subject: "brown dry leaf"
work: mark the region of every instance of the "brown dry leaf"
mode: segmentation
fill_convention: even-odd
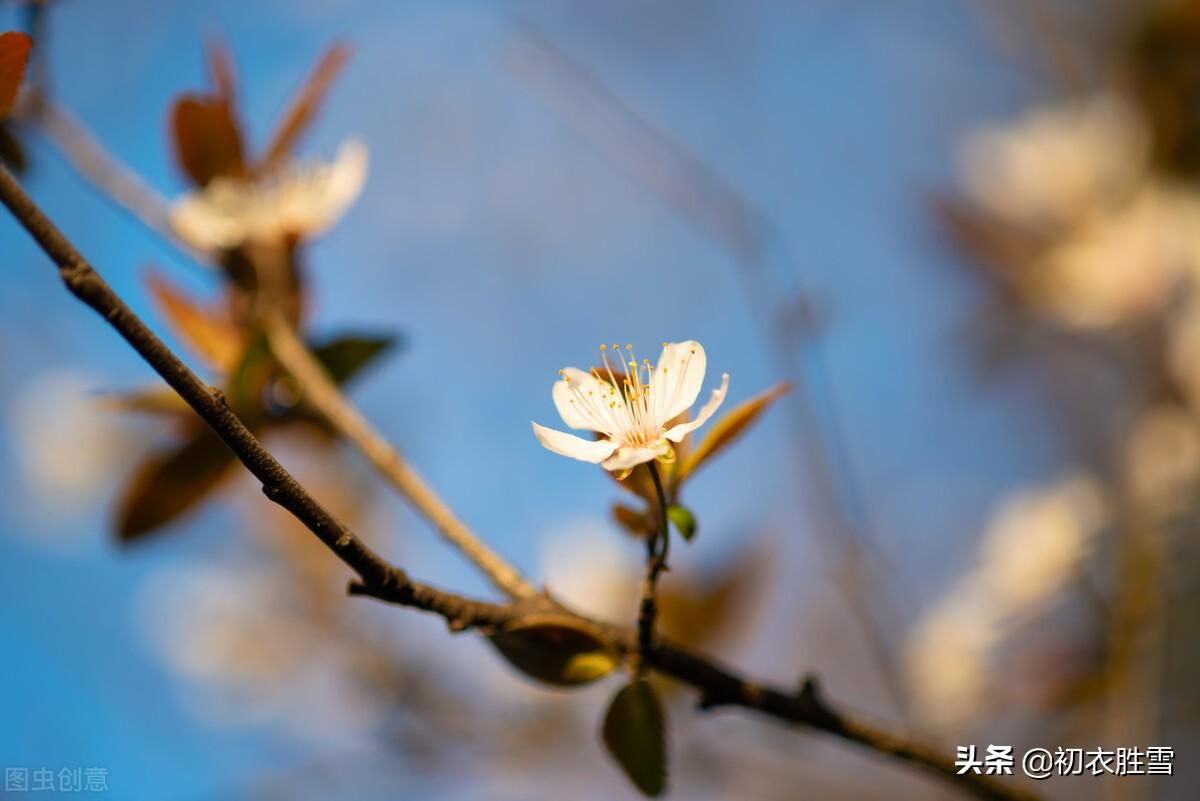
[[[100,399],[101,405],[105,408],[121,411],[130,411],[148,414],[190,419],[193,412],[191,408],[174,390],[162,384],[128,392],[107,394]]]
[[[138,540],[162,527],[195,507],[208,496],[235,463],[235,457],[225,444],[208,428],[195,430],[190,439],[150,458],[142,464],[122,495],[115,520],[116,533],[123,542]]]
[[[0,117],[6,115],[15,101],[24,75],[32,44],[30,37],[23,33],[10,31],[0,34]]]
[[[241,176],[245,170],[242,139],[232,106],[228,100],[218,95],[202,95],[185,93],[176,100],[171,111],[171,117],[177,157],[181,168],[197,185],[204,186],[217,176]]]
[[[744,624],[747,604],[755,590],[762,585],[764,571],[769,563],[765,551],[755,550],[742,556],[717,576],[696,576],[685,582],[663,582],[660,591],[661,629],[670,636],[690,647],[700,647],[727,631],[734,620]]]
[[[254,170],[259,173],[269,172],[293,150],[294,146],[310,125],[319,111],[325,97],[350,55],[350,47],[337,42],[326,51],[284,115],[260,163]]]
[[[221,38],[213,37],[206,44],[206,56],[211,77],[218,96],[225,101],[229,107],[233,108],[235,102],[236,72],[227,42]]]
[[[147,273],[144,280],[158,311],[189,348],[212,368],[222,374],[228,374],[239,360],[243,349],[243,338],[239,331],[229,322],[214,312],[203,309],[161,277],[153,273]]]
[[[699,444],[678,466],[673,475],[674,484],[679,485],[703,464],[730,444],[748,428],[774,401],[791,390],[792,384],[784,382],[776,385],[734,408],[713,425],[706,436]]]

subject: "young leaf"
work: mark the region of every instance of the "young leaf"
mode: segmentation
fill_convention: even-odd
[[[694,516],[690,510],[682,505],[668,505],[667,511],[668,519],[676,528],[686,541],[690,542],[695,537],[697,526]]]
[[[322,344],[311,344],[312,353],[324,367],[336,384],[343,385],[358,374],[379,356],[397,344],[399,338],[393,334],[378,335],[362,334],[339,336]]]
[[[190,406],[176,392],[165,385],[161,384],[126,392],[104,394],[99,400],[100,404],[109,409],[162,416],[190,418],[193,413]]]
[[[226,445],[208,428],[196,430],[186,442],[154,456],[142,464],[121,497],[116,515],[116,533],[124,543],[141,539],[194,508],[207,497],[234,464],[235,458]]]
[[[24,33],[10,31],[0,34],[0,118],[6,115],[15,101],[24,75],[32,44],[31,39]]]
[[[645,514],[622,504],[617,503],[612,506],[611,512],[615,521],[632,534],[641,537],[647,534],[650,528]]]
[[[230,324],[213,313],[203,309],[161,277],[154,274],[146,274],[144,281],[160,313],[186,345],[212,368],[222,373],[226,373],[233,369],[243,350],[242,335]]]
[[[636,678],[618,692],[611,702],[603,724],[603,739],[609,751],[638,789],[646,796],[657,797],[666,789],[667,761],[664,711],[652,684],[644,678]]]
[[[171,115],[177,157],[181,168],[198,186],[204,186],[217,176],[238,176],[244,174],[244,157],[241,137],[231,104],[223,97],[183,94],[174,104]]]
[[[522,673],[542,683],[563,687],[576,686],[594,681],[606,675],[616,667],[617,661],[602,639],[594,632],[568,620],[548,619],[543,621],[531,620],[521,625],[492,635],[489,640],[505,659]]]
[[[229,374],[225,389],[227,401],[231,407],[247,425],[252,426],[261,421],[264,411],[265,395],[267,387],[276,370],[276,364],[265,336],[259,333],[247,342],[236,364]]]
[[[219,37],[214,37],[207,40],[205,47],[205,53],[210,75],[218,97],[232,109],[235,101],[236,81],[235,77],[236,73],[228,44],[225,40]]]
[[[694,449],[678,467],[674,474],[674,484],[679,485],[706,461],[726,447],[748,428],[767,408],[773,402],[791,389],[791,383],[780,383],[733,409],[712,426],[704,440]]]
[[[341,44],[335,44],[327,50],[283,117],[257,170],[263,173],[268,172],[288,155],[316,116],[327,93],[349,57],[349,48]]]

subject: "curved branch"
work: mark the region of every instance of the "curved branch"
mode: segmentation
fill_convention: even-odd
[[[519,620],[533,610],[544,611],[547,607],[573,614],[545,596],[528,597],[501,605],[468,598],[411,580],[405,571],[386,562],[317,501],[256,439],[229,407],[220,391],[205,384],[142,322],[33,202],[7,170],[0,166],[0,200],[54,262],[67,289],[104,318],[189,405],[261,483],[265,495],[289,511],[362,579],[350,591],[442,615],[453,631],[475,628],[491,632]],[[1036,801],[1036,795],[974,774],[958,774],[953,761],[936,749],[887,732],[834,710],[808,681],[799,692],[789,693],[745,680],[706,658],[668,643],[656,643],[644,657],[652,668],[697,688],[703,708],[734,704],[782,720],[822,731],[920,767],[984,799],[995,801]],[[615,646],[630,655],[638,651],[637,631],[597,623],[574,615],[605,632]]]
[[[302,384],[309,402],[362,453],[375,469],[427,518],[439,533],[487,575],[494,585],[511,598],[527,598],[538,592],[518,571],[487,546],[461,521],[423,479],[343,396],[282,316],[266,319],[269,341],[278,361]],[[110,153],[70,113],[43,96],[21,109],[21,115],[36,124],[72,165],[96,190],[170,245],[201,265],[212,266],[211,259],[180,240],[171,229],[166,199]]]

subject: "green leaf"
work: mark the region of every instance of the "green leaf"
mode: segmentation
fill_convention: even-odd
[[[340,386],[348,382],[379,356],[399,343],[398,335],[391,334],[381,335],[361,334],[339,336],[322,344],[310,344],[314,356],[320,361],[336,384]]]
[[[706,437],[683,461],[674,473],[673,482],[678,486],[699,467],[730,444],[750,426],[769,406],[775,400],[790,391],[791,383],[780,383],[736,407],[724,416],[710,430]]]
[[[695,518],[691,511],[682,505],[668,505],[667,514],[669,520],[676,528],[686,541],[691,541],[696,533],[697,526]]]
[[[236,461],[234,455],[217,436],[206,427],[195,431],[187,441],[152,457],[142,464],[121,497],[116,515],[115,531],[123,542],[138,540],[162,527],[194,508],[210,494]]]
[[[576,686],[592,682],[610,673],[617,665],[617,658],[597,632],[572,620],[550,616],[543,619],[531,619],[491,636],[489,640],[504,658],[522,673],[542,683],[560,687]]]
[[[667,760],[664,711],[653,687],[645,678],[637,678],[620,690],[611,702],[603,724],[603,739],[609,751],[637,788],[647,797],[657,797],[666,790]]]
[[[262,419],[264,412],[264,396],[268,385],[276,369],[276,365],[265,336],[259,333],[249,340],[228,377],[225,389],[226,398],[230,407],[247,425],[252,427]]]

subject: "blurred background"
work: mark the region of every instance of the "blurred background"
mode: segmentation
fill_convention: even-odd
[[[590,613],[632,622],[643,547],[613,518],[612,505],[632,498],[600,470],[548,454],[531,436],[529,420],[558,426],[549,391],[559,367],[592,363],[599,342],[631,342],[648,355],[664,340],[698,339],[708,351],[708,387],[730,372],[730,406],[787,380],[796,386],[685,488],[700,534],[675,550],[663,583],[665,630],[753,675],[789,686],[814,673],[835,702],[943,746],[1174,747],[1174,777],[1058,777],[1036,785],[1050,799],[1194,799],[1197,793],[1200,558],[1195,536],[1200,446],[1200,3],[1076,0],[864,2],[360,2],[160,3],[66,1],[1,5],[4,29],[35,27],[33,85],[157,192],[173,199],[194,188],[178,159],[169,114],[180,93],[212,91],[205,45],[224,44],[234,65],[243,144],[261,152],[293,95],[334,41],[351,53],[296,155],[326,162],[351,138],[370,152],[365,189],[333,229],[303,244],[304,332],[316,342],[358,335],[396,340],[349,388],[356,403],[475,529],[533,579]],[[130,392],[155,385],[152,371],[62,287],[43,256],[13,222],[0,222],[7,286],[0,296],[0,763],[7,768],[104,767],[113,798],[637,798],[597,740],[615,677],[570,693],[534,685],[473,635],[448,636],[439,620],[343,595],[348,572],[216,453],[181,450],[197,432],[175,411],[134,412]],[[691,694],[668,687],[673,798],[953,798],[957,793],[873,754],[733,711],[696,712]],[[32,194],[122,296],[214,382],[230,367],[196,353],[173,298],[217,306],[228,281],[158,237],[81,177],[30,113],[5,123],[3,152]],[[301,420],[263,426],[268,445],[318,496],[388,556],[424,580],[483,596],[490,589],[341,442]]]

